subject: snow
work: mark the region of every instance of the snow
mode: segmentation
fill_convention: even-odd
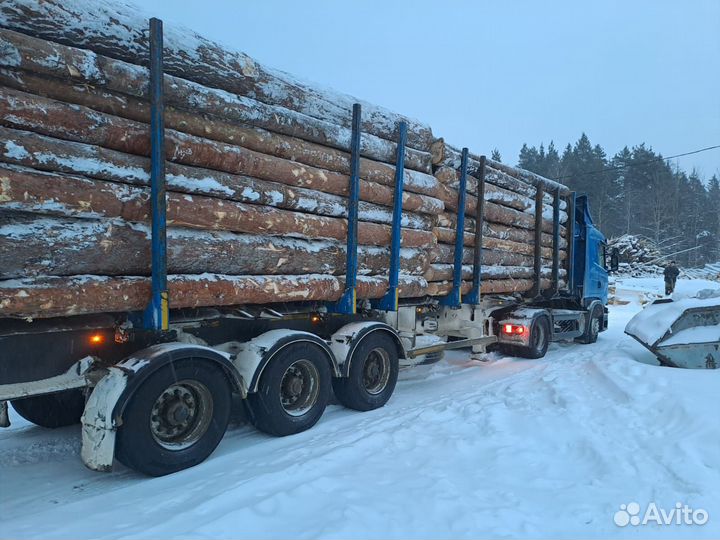
[[[680,300],[667,303],[648,305],[644,310],[631,320],[627,327],[626,331],[648,345],[653,345],[667,333],[674,322],[688,309],[716,306],[720,306],[720,298],[699,299],[695,298],[685,298]]]
[[[28,424],[11,411],[13,426],[0,432],[0,536],[15,538],[289,538],[459,538],[463,537],[576,538],[711,538],[720,536],[720,418],[716,409],[720,370],[684,370],[658,366],[652,354],[622,332],[629,319],[642,309],[640,303],[663,289],[662,277],[616,282],[616,297],[630,303],[610,306],[610,327],[593,345],[553,344],[544,360],[522,360],[493,353],[472,361],[467,351],[454,351],[442,363],[403,370],[395,394],[384,408],[362,414],[332,404],[313,430],[282,439],[264,435],[242,423],[234,424],[214,454],[200,466],[166,477],[151,480],[117,465],[113,474],[92,473],[80,464],[80,427],[46,430]],[[632,501],[672,509],[677,502],[708,511],[709,522],[702,526],[615,526],[612,515]],[[687,296],[708,287],[708,282],[679,280],[678,291]]]
[[[720,342],[720,326],[715,325],[713,326],[703,326],[684,329],[676,333],[662,343],[663,347],[673,345],[685,344],[708,343]]]

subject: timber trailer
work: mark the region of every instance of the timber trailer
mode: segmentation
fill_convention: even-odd
[[[82,422],[82,460],[91,470],[111,471],[115,459],[132,469],[157,477],[199,464],[213,452],[225,433],[234,403],[242,403],[251,422],[260,430],[280,437],[309,429],[319,420],[332,394],[344,406],[363,412],[384,406],[393,393],[400,368],[439,361],[447,349],[472,348],[473,354],[495,349],[518,357],[539,358],[545,355],[550,341],[563,340],[592,343],[607,326],[607,272],[604,236],[593,226],[586,198],[567,191],[563,185],[527,173],[536,188],[535,208],[534,287],[526,296],[480,294],[483,234],[484,156],[479,175],[472,291],[461,294],[464,212],[458,212],[452,290],[447,296],[397,300],[406,126],[400,126],[396,166],[388,294],[373,302],[356,300],[359,179],[360,104],[353,107],[347,249],[346,291],[337,303],[311,302],[170,310],[167,281],[162,82],[162,22],[151,19],[151,90],[152,295],[144,312],[111,313],[31,320],[0,318],[0,425],[9,426],[9,402],[18,414],[38,425],[52,428]],[[540,291],[542,194],[553,195],[553,232],[552,289]],[[560,200],[568,204],[568,251],[565,286],[560,287]],[[462,150],[458,208],[465,208],[468,150]]]

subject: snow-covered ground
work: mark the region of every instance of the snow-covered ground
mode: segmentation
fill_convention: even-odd
[[[616,296],[631,303],[611,306],[611,326],[594,345],[553,344],[544,360],[522,360],[491,355],[483,362],[470,360],[466,352],[456,352],[440,364],[404,371],[393,399],[381,410],[360,414],[332,405],[315,428],[293,437],[271,438],[244,426],[233,427],[208,461],[192,469],[158,479],[145,478],[118,465],[111,475],[85,470],[79,459],[79,428],[45,431],[13,416],[13,427],[0,431],[0,538],[283,538],[628,537],[720,537],[720,371],[686,370],[658,367],[651,354],[622,332],[628,320],[641,309],[640,302],[663,291],[661,278],[617,280]],[[615,525],[613,515],[630,502],[640,503],[641,514],[651,502],[669,513],[679,503],[707,511],[709,519],[705,525]],[[719,283],[680,280],[677,295],[682,296]]]

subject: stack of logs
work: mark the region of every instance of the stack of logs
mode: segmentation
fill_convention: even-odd
[[[67,6],[60,0],[31,4],[18,0],[5,0],[0,7],[0,317],[46,317],[143,309],[150,297],[150,122],[147,20],[126,8],[103,1]],[[338,300],[344,289],[350,161],[349,153],[352,98],[315,89],[187,31],[166,28],[164,81],[169,283],[171,308],[281,302]],[[400,121],[409,125],[403,202],[400,297],[443,296],[450,291],[458,198],[459,152],[433,136],[429,127],[376,106],[363,104],[360,175],[358,298],[379,298],[387,291],[396,144]],[[482,293],[523,293],[533,288],[535,186],[528,173],[493,163],[486,170]],[[471,159],[465,222],[464,290],[470,289],[477,199],[477,159]],[[543,289],[548,289],[552,250],[552,196],[546,195],[542,223]]]

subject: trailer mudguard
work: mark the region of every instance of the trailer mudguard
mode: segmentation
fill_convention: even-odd
[[[160,368],[178,360],[192,358],[216,363],[224,369],[234,390],[245,396],[245,386],[241,376],[235,368],[228,355],[207,347],[177,343],[166,343],[149,347],[135,353],[130,357],[109,368],[107,374],[98,382],[89,398],[81,419],[82,427],[82,444],[81,457],[85,465],[90,469],[105,472],[112,470],[117,428],[122,425],[122,414],[128,402],[145,379]]]
[[[401,340],[396,331],[390,326],[384,323],[371,321],[346,324],[334,333],[331,339],[331,348],[340,367],[340,374],[345,377],[349,374],[352,357],[354,351],[361,341],[369,335],[375,332],[383,332],[388,334],[392,337],[396,344],[398,352],[398,359],[406,359],[406,352]]]
[[[276,329],[264,333],[248,342],[241,344],[240,349],[236,356],[234,364],[239,374],[244,381],[248,381],[247,392],[252,393],[257,391],[261,375],[264,369],[276,354],[284,348],[294,343],[303,342],[309,342],[315,344],[326,354],[333,376],[340,376],[339,367],[333,352],[325,341],[318,336],[309,332],[283,329]]]

